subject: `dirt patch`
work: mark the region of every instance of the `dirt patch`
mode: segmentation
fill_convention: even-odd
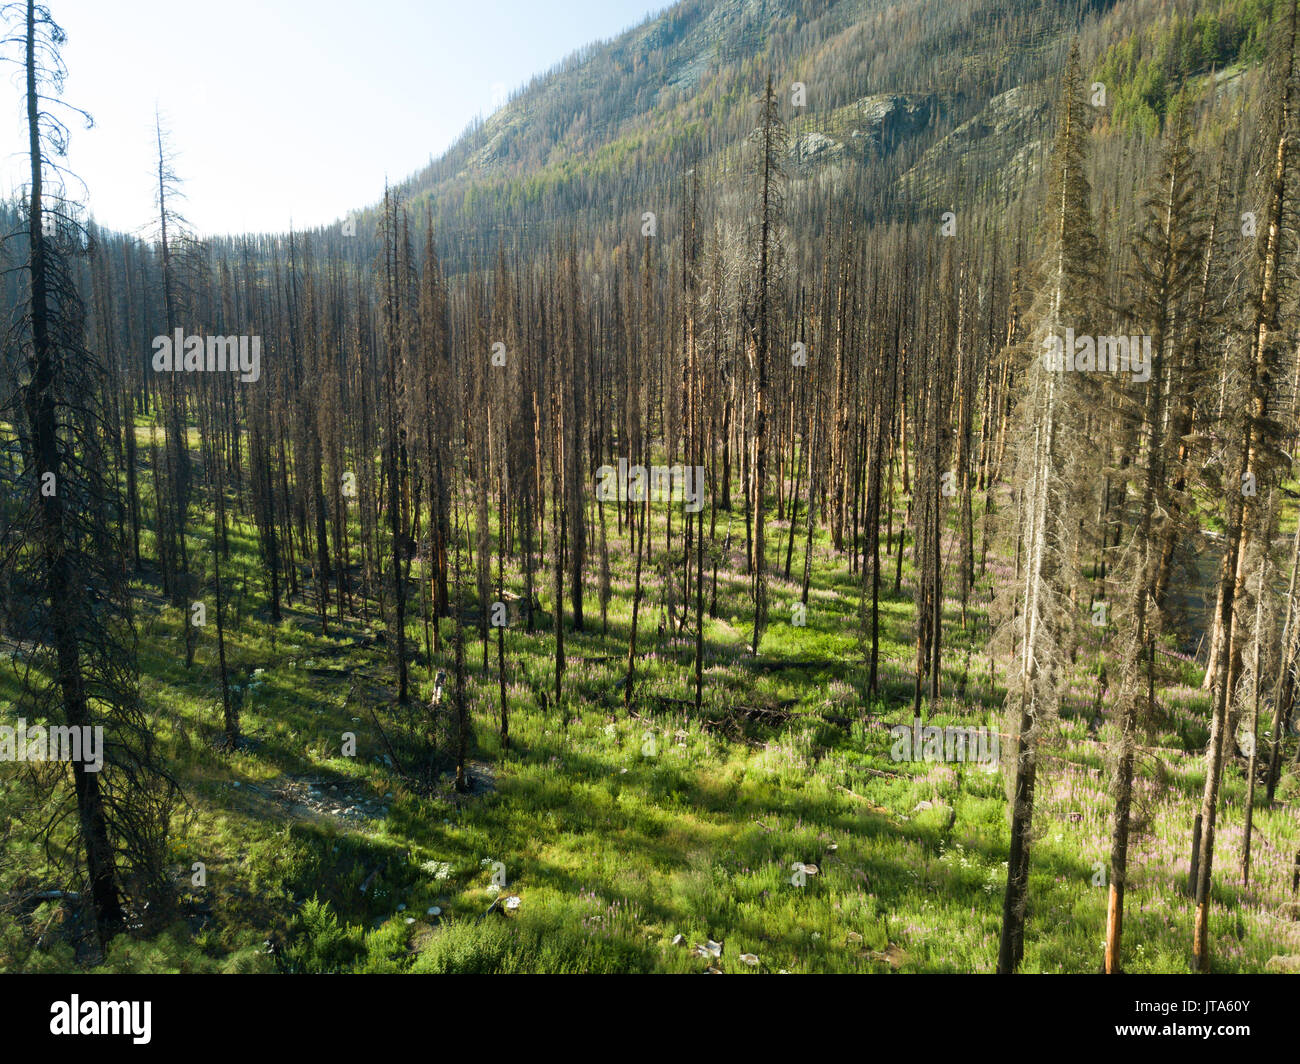
[[[458,793],[454,790],[455,772],[447,773],[442,777],[451,797],[459,801],[480,797],[496,791],[496,774],[492,766],[482,761],[470,760],[466,762],[466,771],[469,787],[468,792]]]
[[[277,807],[282,815],[291,819],[314,822],[331,821],[338,823],[358,825],[386,817],[391,795],[380,798],[364,792],[361,787],[317,777],[300,777],[284,776],[262,786],[243,783],[238,789],[254,800],[261,800]]]

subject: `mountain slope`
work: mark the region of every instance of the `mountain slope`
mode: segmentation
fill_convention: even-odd
[[[1096,78],[1105,79],[1110,102],[1099,109],[1099,127],[1149,128],[1167,105],[1176,79],[1207,85],[1211,71],[1230,63],[1254,71],[1273,0],[1192,0],[1173,7],[1164,0],[1079,3],[979,0],[940,4],[853,0],[684,0],[611,40],[590,44],[519,90],[496,113],[472,124],[446,154],[400,185],[404,196],[420,215],[427,204],[456,270],[497,245],[573,231],[614,239],[653,206],[661,217],[672,217],[682,171],[696,160],[718,176],[734,171],[753,120],[753,101],[769,74],[784,93],[791,148],[790,167],[797,180],[828,173],[833,185],[853,182],[870,190],[870,210],[899,216],[950,204],[973,185],[991,184],[998,199],[1025,187],[1047,138],[1059,72],[1071,40],[1079,36]],[[363,227],[374,224],[374,209],[358,214]],[[794,105],[795,84],[803,85],[804,105]]]

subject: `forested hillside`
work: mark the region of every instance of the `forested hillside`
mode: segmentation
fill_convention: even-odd
[[[197,238],[164,128],[147,167],[158,207],[151,233],[115,233],[88,217],[61,162],[88,100],[63,101],[57,6],[9,5],[5,48],[31,140],[29,176],[1,212],[7,328],[0,350],[0,970],[20,972],[1300,972],[1300,744],[1297,740],[1300,365],[1296,293],[1300,58],[1296,0],[961,1],[687,0],[535,77],[428,166],[319,230]]]

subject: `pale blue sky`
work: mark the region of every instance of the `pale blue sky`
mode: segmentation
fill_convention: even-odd
[[[669,0],[295,0],[47,0],[53,16],[69,35],[63,54],[69,73],[63,97],[94,115],[94,129],[71,123],[70,168],[88,184],[90,206],[100,224],[130,232],[150,224],[156,180],[153,116],[156,105],[163,115],[187,198],[182,210],[201,233],[272,231],[326,224],[381,197],[384,178],[403,179],[443,151],[475,115],[491,112],[495,93],[521,85],[586,43],[612,36],[669,5]],[[17,70],[0,84],[0,195],[25,184],[25,137]]]

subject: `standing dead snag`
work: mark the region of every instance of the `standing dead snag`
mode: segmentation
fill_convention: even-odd
[[[683,178],[691,177],[689,192],[683,188],[683,211],[688,219],[684,227],[682,276],[684,291],[683,323],[686,360],[688,433],[691,458],[697,470],[705,469],[704,397],[705,388],[697,341],[696,301],[699,158]],[[700,715],[702,708],[704,642],[704,515],[702,507],[695,514],[696,579],[694,675],[696,716]],[[688,529],[684,565],[689,586],[690,513],[687,509]],[[704,485],[697,483],[697,491],[704,491]],[[684,615],[690,611],[688,602]]]
[[[20,580],[37,590],[29,622],[38,647],[49,652],[52,676],[43,681],[31,675],[23,682],[45,684],[28,695],[60,705],[67,728],[101,730],[102,766],[84,756],[70,765],[76,810],[75,829],[97,936],[102,944],[122,929],[126,918],[124,893],[128,888],[159,896],[166,884],[165,848],[176,786],[162,768],[138,696],[123,545],[108,515],[116,489],[106,470],[104,368],[85,344],[86,322],[72,259],[86,251],[87,230],[80,224],[78,207],[57,191],[46,193],[45,177],[66,142],[67,129],[55,114],[41,108],[61,86],[65,74],[59,51],[65,37],[46,9],[30,1],[5,7],[0,16],[22,27],[5,43],[20,46],[20,57],[11,59],[23,69],[31,181],[24,197],[26,256],[19,267],[28,283],[11,333],[25,357],[26,381],[0,397],[0,410],[14,410],[30,516],[0,529],[0,560],[19,569]]]
[[[53,648],[57,657],[57,678],[68,726],[79,729],[91,726],[91,716],[80,630],[85,620],[77,606],[85,597],[78,593],[71,546],[72,521],[67,502],[77,461],[60,431],[59,410],[71,397],[55,393],[60,361],[78,356],[58,347],[73,340],[80,330],[76,291],[46,231],[44,192],[45,148],[41,138],[40,75],[37,47],[53,48],[63,37],[46,12],[27,0],[25,68],[31,180],[27,201],[30,293],[27,314],[30,331],[29,382],[23,396],[28,422],[33,487],[44,477],[53,477],[54,491],[39,493],[40,567],[50,614]],[[83,763],[73,766],[79,822],[98,934],[102,942],[120,930],[125,920],[99,775]]]
[[[463,455],[457,455],[454,463],[456,471],[453,487],[453,534],[454,542],[453,583],[453,694],[456,725],[456,758],[454,786],[457,793],[466,793],[471,789],[466,767],[468,753],[469,725],[466,684],[465,633],[463,614],[464,580],[462,560],[462,542],[469,537],[468,522],[462,523],[460,505],[463,487],[460,474]]]
[[[777,310],[774,290],[782,267],[781,228],[785,198],[783,162],[788,144],[785,128],[778,111],[777,99],[769,74],[762,103],[759,125],[751,135],[756,155],[753,165],[756,183],[757,205],[750,236],[754,272],[750,280],[744,313],[747,327],[746,348],[754,378],[754,464],[750,496],[752,500],[754,621],[751,652],[756,655],[768,617],[764,494],[768,461],[768,397],[770,348]]]
[[[1234,607],[1249,534],[1270,531],[1256,528],[1259,484],[1277,471],[1277,438],[1271,436],[1270,403],[1278,383],[1273,364],[1282,340],[1279,312],[1283,275],[1283,217],[1292,211],[1295,198],[1294,148],[1297,96],[1298,5],[1291,0],[1285,28],[1279,37],[1270,113],[1273,124],[1263,226],[1260,233],[1260,253],[1250,301],[1245,346],[1246,399],[1250,408],[1238,414],[1231,465],[1235,474],[1226,485],[1229,501],[1224,548],[1219,571],[1216,622],[1220,635],[1213,657],[1213,712],[1206,758],[1206,778],[1201,808],[1202,832],[1196,882],[1193,969],[1202,972],[1210,971],[1209,908],[1215,829],[1227,735],[1234,645]]]
[[[635,664],[640,606],[642,595],[642,569],[645,547],[645,532],[649,517],[648,513],[649,491],[644,491],[639,514],[630,527],[630,537],[636,541],[635,553],[636,557],[633,595],[631,629],[629,638],[628,657],[624,691],[625,706],[630,707],[633,699],[635,680]],[[639,525],[639,536],[636,532]]]
[[[923,343],[912,368],[917,451],[914,558],[917,571],[916,622],[917,633],[913,707],[913,717],[920,717],[924,692],[932,713],[939,694],[942,639],[942,514],[951,437],[950,402],[953,385],[954,348],[959,341],[955,310],[958,299],[958,282],[953,265],[953,240],[945,240],[944,256],[935,293],[939,323],[932,330],[928,316]]]
[[[1296,690],[1295,662],[1296,656],[1296,642],[1295,605],[1298,572],[1300,568],[1300,527],[1294,532],[1288,589],[1283,602],[1284,617],[1272,699],[1274,706],[1269,757],[1266,776],[1265,805],[1272,805],[1280,770],[1280,764],[1286,729],[1290,722]]]
[[[1204,244],[1202,219],[1198,208],[1195,160],[1186,143],[1189,135],[1187,109],[1181,101],[1173,117],[1160,169],[1146,203],[1147,219],[1137,239],[1139,254],[1127,280],[1134,297],[1128,313],[1150,333],[1153,354],[1148,381],[1126,385],[1122,378],[1114,384],[1121,413],[1138,423],[1139,447],[1136,464],[1140,482],[1137,519],[1128,544],[1132,567],[1122,580],[1130,588],[1119,698],[1119,727],[1104,964],[1106,973],[1120,972],[1136,738],[1138,724],[1151,719],[1154,687],[1153,665],[1156,641],[1164,621],[1158,589],[1162,543],[1172,550],[1179,533],[1168,475],[1176,460],[1168,432],[1171,402],[1187,387],[1185,350],[1193,340],[1191,307]]]
[[[1097,247],[1090,210],[1091,192],[1085,172],[1087,136],[1078,44],[1071,50],[1049,180],[1045,234],[1048,244],[1042,264],[1043,283],[1037,314],[1036,349],[1030,352],[1026,397],[1022,400],[1018,480],[1025,485],[1021,510],[1023,574],[1014,595],[1018,607],[1014,620],[1017,651],[1008,679],[1007,703],[1015,752],[1011,816],[1011,836],[997,971],[1013,973],[1022,960],[1034,799],[1038,766],[1038,745],[1059,701],[1062,642],[1071,622],[1069,592],[1076,522],[1066,508],[1074,448],[1070,435],[1075,375],[1050,366],[1041,355],[1087,312],[1094,284]]]
[[[566,518],[566,500],[563,489],[564,450],[562,381],[552,374],[549,386],[552,435],[552,539],[554,609],[553,630],[555,644],[554,665],[554,700],[562,720],[566,719],[562,703],[563,677],[566,662],[564,647],[564,565]]]
[[[406,564],[407,558],[403,492],[404,478],[405,429],[402,416],[401,382],[404,272],[409,265],[411,256],[402,254],[396,194],[386,188],[383,219],[383,322],[386,357],[384,411],[384,461],[393,584],[393,616],[391,627],[398,677],[398,702],[404,706],[409,700],[409,683],[406,647]]]

